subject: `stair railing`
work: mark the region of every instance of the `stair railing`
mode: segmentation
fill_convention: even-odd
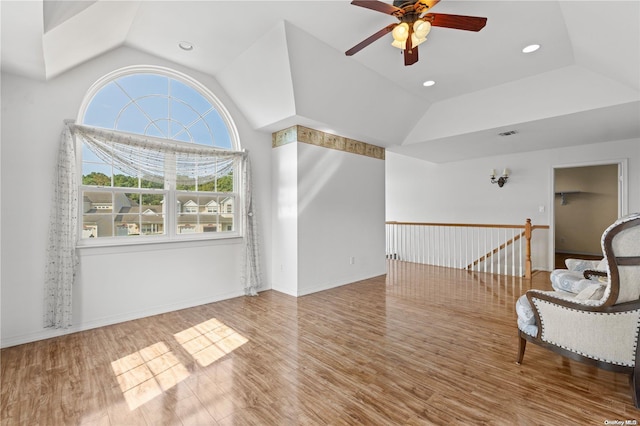
[[[386,253],[388,258],[418,263],[506,275],[532,277],[531,251],[532,230],[537,229],[549,229],[547,225],[532,225],[528,218],[524,225],[432,223],[402,222],[386,222]]]

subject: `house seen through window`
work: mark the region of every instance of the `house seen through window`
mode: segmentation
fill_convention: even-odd
[[[82,216],[80,238],[84,240],[141,236],[148,238],[181,239],[183,234],[219,237],[234,236],[237,232],[236,206],[239,200],[237,187],[238,165],[220,167],[225,172],[212,180],[200,181],[198,175],[180,178],[180,170],[176,170],[175,157],[167,153],[163,159],[167,172],[163,179],[145,179],[144,174],[122,171],[107,153],[98,154],[84,141],[80,147],[82,174],[80,185],[80,212]],[[164,69],[146,68],[115,73],[95,85],[91,96],[79,116],[78,124],[139,135],[165,141],[169,144],[196,144],[220,149],[239,151],[239,146],[231,119],[222,105],[207,89],[183,75]]]

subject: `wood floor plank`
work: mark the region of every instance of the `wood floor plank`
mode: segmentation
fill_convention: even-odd
[[[42,424],[131,425],[321,425],[470,424],[509,425],[603,424],[607,421],[634,421],[640,417],[631,400],[628,377],[568,360],[530,344],[522,365],[516,365],[517,333],[514,305],[517,298],[531,288],[549,289],[548,273],[536,273],[531,280],[393,261],[389,261],[387,275],[297,298],[269,290],[256,297],[242,297],[1,350],[0,418],[2,426]]]

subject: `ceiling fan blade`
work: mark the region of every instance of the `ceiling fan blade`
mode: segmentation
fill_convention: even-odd
[[[392,31],[395,26],[399,24],[395,23],[387,26],[356,45],[344,53],[348,56],[351,56],[361,50],[388,33]]]
[[[448,28],[471,31],[480,31],[486,24],[488,18],[458,15],[430,13],[424,16],[430,19],[432,26],[444,27]]]
[[[359,6],[387,14],[397,16],[401,16],[404,14],[404,10],[390,4],[375,0],[352,0],[351,4]]]

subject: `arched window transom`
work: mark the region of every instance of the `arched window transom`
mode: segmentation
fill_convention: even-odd
[[[85,126],[110,130],[119,135],[130,134],[141,135],[157,143],[173,148],[162,148],[155,164],[164,164],[151,175],[149,164],[144,164],[145,150],[119,147],[115,136],[104,143],[93,137],[81,139],[79,166],[82,171],[79,208],[83,219],[79,233],[81,242],[92,244],[98,241],[131,239],[131,236],[174,239],[187,238],[214,238],[239,235],[237,215],[233,206],[239,204],[238,183],[240,161],[228,153],[239,153],[240,148],[234,124],[225,108],[208,89],[185,75],[163,68],[139,67],[119,70],[99,80],[88,92],[79,113],[78,123]],[[206,160],[191,160],[188,173],[180,162],[183,155],[179,145],[195,144],[213,152]],[[139,169],[135,158],[124,166],[123,155],[125,151],[140,160]]]

